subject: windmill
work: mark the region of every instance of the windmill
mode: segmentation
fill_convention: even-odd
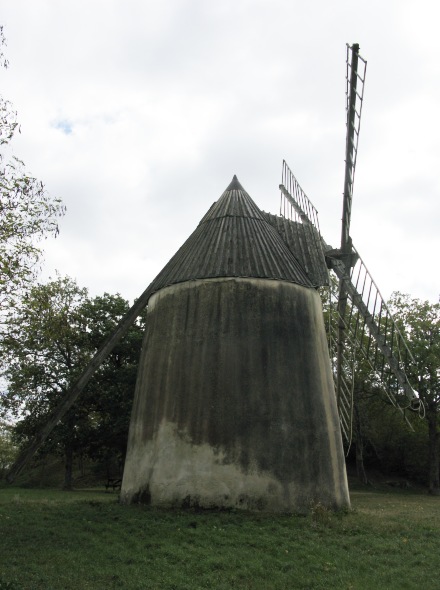
[[[396,406],[403,408],[402,393],[411,408],[419,401],[406,375],[407,365],[412,359],[375,284],[353,246],[349,231],[351,206],[365,71],[359,76],[358,63],[366,64],[359,55],[359,47],[355,45],[347,49],[347,69],[348,125],[343,222],[341,248],[335,250],[329,247],[320,235],[317,213],[284,161],[281,189],[282,199],[282,214],[278,216],[263,213],[256,206],[235,178],[217,203],[213,205],[192,235],[135,303],[68,393],[62,400],[50,420],[16,462],[9,475],[9,480],[13,479],[29,460],[77,398],[97,369],[145,307],[153,308],[161,299],[154,296],[170,285],[182,285],[184,281],[230,277],[261,277],[275,281],[287,280],[309,290],[302,300],[309,311],[314,304],[304,303],[309,296],[314,300],[316,293],[312,287],[329,286],[337,301],[338,324],[336,335],[331,341],[331,358],[335,359],[336,389],[341,428],[346,437],[350,439],[352,406],[352,392],[347,367],[353,366],[349,352],[355,342],[371,364],[373,370],[385,383],[387,395]],[[249,250],[249,256],[237,270],[227,254],[224,235],[234,217],[240,220],[237,224],[243,236],[262,246],[256,266],[264,267],[269,274],[248,274],[249,260],[256,253]],[[341,469],[341,459],[337,440],[332,438],[330,445],[326,444],[335,433],[332,409],[327,406],[320,409],[330,425],[331,435],[327,432],[323,438],[322,450],[330,446],[333,454],[325,464],[338,463],[334,479],[340,506],[347,502],[346,484]],[[199,246],[213,234],[205,231],[208,221],[217,233],[215,242],[222,250],[209,271],[205,263],[202,275],[194,255],[210,256],[212,252]],[[268,299],[257,294],[260,307],[264,308]],[[289,298],[283,298],[284,310],[290,309]],[[232,239],[228,241],[229,247],[237,249]],[[309,371],[309,378],[318,371],[314,368]],[[147,499],[150,492],[146,489],[142,493]],[[266,259],[268,245],[273,250]],[[167,308],[166,313],[174,313],[174,308]],[[290,428],[285,423],[280,430]],[[250,322],[248,328],[254,338]],[[251,279],[245,279],[248,288]],[[178,273],[187,272],[184,278]],[[238,235],[231,230],[231,237]],[[352,346],[345,346],[349,340]],[[154,305],[149,302],[154,297]],[[313,431],[308,436],[313,439]],[[132,469],[136,476],[136,466]],[[228,288],[234,283],[229,281]]]
[[[340,248],[332,249],[320,234],[317,212],[284,160],[282,169],[281,204],[282,215],[296,224],[302,224],[307,247],[323,255],[329,272],[328,278],[323,275],[314,283],[318,286],[324,286],[327,278],[330,294],[330,307],[329,338],[329,348],[334,371],[335,384],[341,428],[346,440],[351,442],[353,409],[354,365],[357,350],[363,355],[383,392],[391,403],[399,410],[422,411],[421,403],[416,392],[415,383],[411,383],[408,375],[417,375],[414,359],[404,339],[394,321],[391,313],[378,288],[356,248],[350,234],[350,227],[353,191],[367,63],[360,55],[358,44],[347,45],[346,70],[346,100],[347,122],[341,241]]]

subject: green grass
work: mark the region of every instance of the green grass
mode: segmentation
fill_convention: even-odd
[[[352,496],[353,512],[335,515],[317,505],[308,517],[255,514],[238,512],[169,512],[142,506],[122,506],[117,503],[117,495],[96,490],[69,492],[12,488],[2,488],[0,492],[0,590],[35,589],[55,590],[66,589],[127,589],[194,590],[210,588],[219,590],[240,589],[343,589],[364,590],[421,588],[430,590],[440,588],[440,498],[406,492],[353,491]]]

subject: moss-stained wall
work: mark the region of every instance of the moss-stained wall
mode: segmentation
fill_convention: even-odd
[[[122,501],[144,501],[159,505],[237,506],[245,508],[284,511],[305,511],[316,501],[335,508],[349,506],[344,460],[320,300],[315,290],[283,281],[232,278],[191,281],[164,288],[155,294],[149,302],[147,326],[136,389],[122,489]]]

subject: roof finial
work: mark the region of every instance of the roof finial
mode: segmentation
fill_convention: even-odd
[[[232,180],[228,187],[227,187],[226,191],[237,190],[239,190],[244,191],[244,190],[239,181],[236,175],[234,175]]]

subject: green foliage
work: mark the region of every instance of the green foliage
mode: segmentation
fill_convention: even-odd
[[[138,505],[122,506],[115,502],[114,495],[91,490],[67,493],[53,491],[9,489],[0,490],[0,555],[2,580],[24,590],[106,588],[179,590],[224,589],[283,590],[287,588],[303,589],[408,590],[417,587],[438,588],[438,552],[440,548],[439,498],[406,493],[352,492],[354,511],[343,513],[323,513],[319,507],[309,516],[259,514],[233,511],[213,512],[165,511]]]
[[[412,383],[418,384],[416,388],[424,406],[426,420],[421,420],[417,415],[407,410],[404,415],[389,404],[387,398],[378,386],[374,375],[361,357],[357,358],[355,385],[355,416],[354,443],[357,453],[356,458],[358,462],[363,458],[367,467],[372,466],[379,467],[384,473],[397,473],[402,476],[429,485],[433,494],[438,487],[439,454],[438,450],[440,397],[440,306],[426,301],[421,301],[399,293],[394,293],[390,302],[390,307],[399,330],[404,336],[414,357],[414,363],[409,363],[405,368]],[[404,417],[410,421],[411,429],[405,421]],[[358,456],[360,445],[363,457]],[[407,405],[403,399],[402,408]]]
[[[13,441],[11,431],[12,433],[12,427],[5,422],[0,420],[0,480],[4,477],[12,465],[16,457],[17,453],[17,448]]]
[[[0,266],[0,313],[5,313],[16,301],[22,292],[35,278],[42,255],[41,240],[51,235],[56,236],[58,232],[57,220],[66,211],[60,199],[50,197],[41,182],[27,173],[23,162],[11,154],[10,144],[16,132],[20,131],[16,113],[9,101],[0,96]],[[5,40],[2,27],[0,27],[0,66],[7,67],[8,63],[3,54]]]
[[[396,320],[406,337],[415,360],[418,375],[414,375],[418,383],[418,394],[423,403],[428,427],[429,485],[431,493],[440,494],[440,303],[432,304],[428,301],[422,301],[400,293],[394,293],[391,300],[391,304]]]
[[[104,362],[85,391],[83,403],[88,409],[90,431],[83,449],[92,458],[105,464],[109,476],[122,473],[123,463],[125,456],[131,409],[137,374],[138,363],[143,335],[143,318],[134,324]],[[128,310],[128,302],[118,295],[105,294],[88,301],[81,310],[87,319],[90,343],[96,351],[113,331],[116,325]]]
[[[128,309],[128,303],[118,295],[114,296],[107,294],[93,299],[71,279],[59,277],[46,284],[35,284],[16,306],[3,342],[5,368],[3,374],[9,386],[2,396],[1,411],[17,420],[14,432],[15,439],[25,445],[45,424],[62,396],[66,395],[73,383]],[[114,462],[119,472],[125,452],[131,404],[142,337],[142,326],[136,323],[105,361],[76,403],[62,419],[45,445],[44,451],[65,453],[67,473],[71,472],[72,454],[85,454],[108,463]],[[66,486],[70,485],[66,478]]]
[[[422,301],[400,293],[394,293],[390,302],[393,313],[400,330],[404,333],[414,357],[417,370],[415,377],[418,382],[419,390],[418,392],[427,407],[438,413],[440,408],[440,303],[433,304],[428,301]]]
[[[353,447],[363,443],[363,459],[368,480],[368,473],[372,470],[378,469],[389,477],[397,476],[422,485],[427,485],[428,463],[428,426],[425,420],[420,419],[419,415],[406,412],[405,416],[393,406],[386,403],[382,397],[371,391],[364,391],[357,395],[355,411],[359,420],[357,427],[360,431],[355,431]],[[405,417],[409,419],[411,426],[405,421]],[[358,439],[360,435],[362,439],[360,443]]]
[[[66,392],[72,380],[91,355],[88,345],[87,326],[80,307],[86,302],[87,291],[78,287],[70,278],[59,278],[46,284],[35,284],[17,304],[8,321],[8,329],[3,338],[3,360],[6,366],[3,374],[8,383],[8,391],[3,397],[3,409],[10,412],[17,418],[24,412],[29,423],[39,424],[41,417],[46,415],[57,401],[59,396]]]

